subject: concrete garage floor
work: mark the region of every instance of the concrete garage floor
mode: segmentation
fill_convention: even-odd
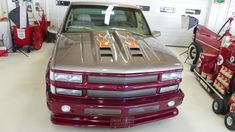
[[[228,131],[224,125],[224,116],[219,116],[214,114],[211,108],[211,105],[213,100],[201,87],[194,77],[193,73],[189,72],[189,65],[185,64],[183,82],[181,86],[186,95],[183,103],[179,108],[180,113],[177,117],[152,123],[131,128],[125,129],[102,129],[61,126],[53,125],[50,121],[50,113],[47,108],[46,104],[45,87],[44,76],[48,60],[51,54],[54,44],[44,44],[41,50],[30,53],[28,58],[19,53],[12,54],[7,58],[0,58],[0,128],[0,132],[73,132],[84,132],[82,131],[99,132],[109,131],[118,132],[154,132],[158,131],[165,132],[177,131],[184,132],[199,132],[204,131],[223,132]],[[186,49],[179,48],[171,48],[177,56]],[[186,56],[182,56],[178,58],[183,62]]]

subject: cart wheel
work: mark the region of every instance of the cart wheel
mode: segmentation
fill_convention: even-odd
[[[27,53],[30,53],[31,52],[31,48],[29,46],[27,49]]]
[[[226,127],[230,130],[235,130],[235,114],[230,112],[231,113],[227,113],[224,120],[225,124]]]
[[[12,50],[14,52],[16,52],[16,47],[13,47]]]
[[[193,72],[194,72],[195,67],[196,69],[196,64],[192,64],[190,68],[190,71]]]
[[[212,108],[214,112],[214,113],[219,114],[226,114],[228,109],[228,107],[226,103],[221,99],[216,99],[213,101]]]
[[[196,64],[199,58],[201,51],[202,53],[202,49],[200,45],[201,44],[195,43],[197,42],[192,42],[188,49],[188,56],[189,60],[193,63],[191,64]]]
[[[13,38],[12,42],[13,40],[12,45],[12,51],[15,52],[17,51],[17,47],[15,43],[15,40]]]
[[[33,32],[32,36],[33,40],[31,41],[33,41],[33,45],[35,50],[39,50],[42,46],[43,40],[42,32],[41,32],[40,28],[36,28]]]

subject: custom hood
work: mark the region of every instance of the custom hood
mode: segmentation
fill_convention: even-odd
[[[158,39],[151,37],[146,37],[136,34],[131,33],[126,31],[117,31],[113,32],[105,31],[90,31],[92,32],[78,33],[67,33],[61,34],[56,48],[54,54],[53,69],[71,71],[85,72],[100,73],[116,73],[120,74],[135,73],[154,72],[161,71],[178,69],[182,69],[182,65],[171,51],[169,51],[166,47],[159,43]]]

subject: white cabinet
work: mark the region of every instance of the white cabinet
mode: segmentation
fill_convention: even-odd
[[[0,18],[4,17],[3,16],[2,4],[0,4]]]
[[[11,40],[10,30],[8,21],[0,21],[0,36],[1,38],[3,33],[4,37],[4,39],[3,37],[4,43],[7,47],[7,48],[11,48],[12,47]]]

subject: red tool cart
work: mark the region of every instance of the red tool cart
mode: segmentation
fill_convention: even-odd
[[[46,36],[47,27],[50,26],[50,22],[47,21],[44,11],[37,2],[36,5],[36,10],[40,19],[40,20],[32,22],[34,23],[30,25],[28,23],[28,26],[24,28],[20,28],[20,26],[16,24],[15,26],[12,26],[12,31],[14,43],[13,44],[13,52],[16,52],[17,49],[23,47],[23,46],[27,46],[27,51],[28,53],[31,52],[31,49],[38,50],[41,48]],[[17,8],[10,13],[13,18],[14,16],[14,11],[17,12]],[[31,8],[30,4],[29,7]],[[29,21],[28,19],[27,21]]]
[[[35,50],[39,50],[42,46],[43,40],[44,42],[43,35],[41,29],[39,25],[32,25],[25,28],[21,28],[23,29],[16,27],[18,26],[14,26],[12,27],[13,29],[13,35],[14,43],[15,43],[17,48],[20,47],[24,46],[28,46],[27,50],[28,54],[31,50],[31,46],[30,48],[31,45]]]
[[[212,106],[214,113],[226,115],[224,121],[226,127],[230,130],[235,130],[235,71],[235,36],[232,36],[230,31],[234,18],[232,17],[228,19],[228,20],[221,29],[218,34],[217,34],[206,28],[200,25],[195,28],[194,37],[194,42],[189,47],[189,51],[194,51],[196,53],[189,54],[194,58],[196,63],[192,65],[191,69],[194,73],[197,79],[200,83],[205,89],[214,99]],[[219,34],[226,25],[228,25],[226,32],[222,35]],[[198,47],[200,47],[200,52],[196,52]],[[199,53],[199,59],[197,60],[197,53]]]

